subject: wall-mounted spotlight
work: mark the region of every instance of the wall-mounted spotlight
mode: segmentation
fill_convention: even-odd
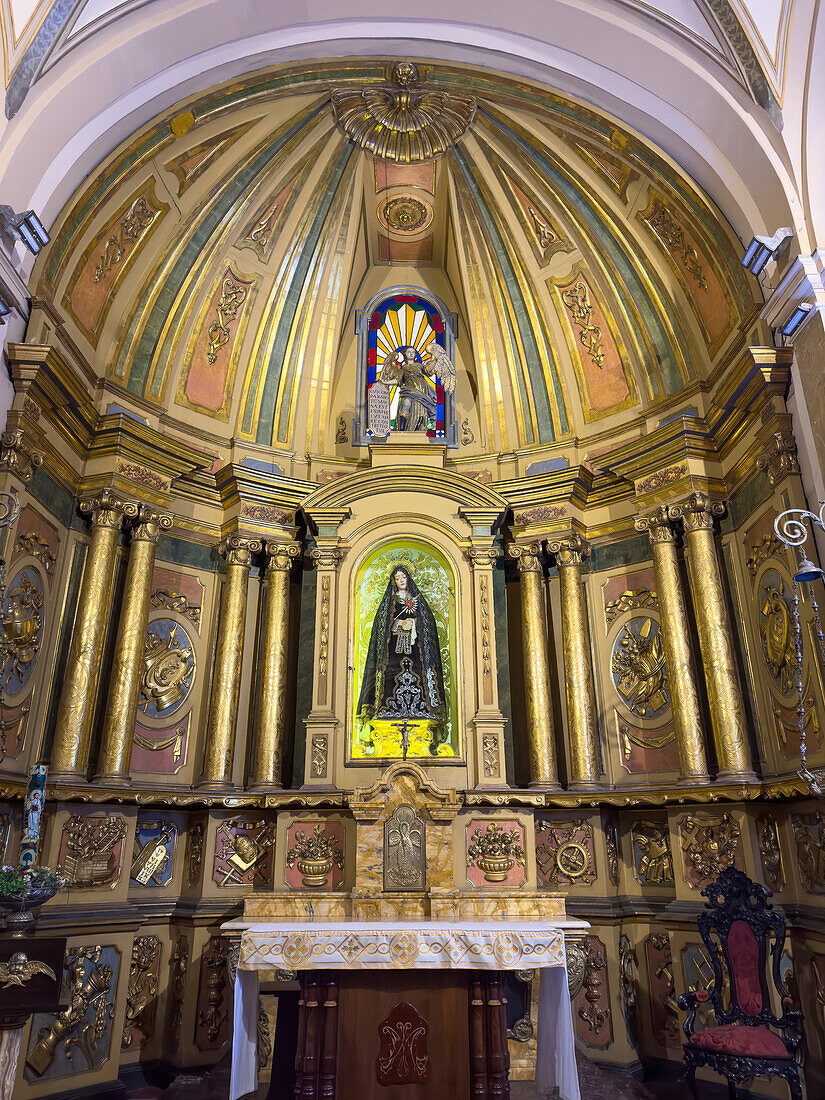
[[[793,231],[789,226],[778,230],[772,237],[762,236],[755,236],[748,247],[741,262],[754,276],[758,276],[770,260],[776,260],[786,247],[793,235]]]
[[[0,325],[5,324],[5,319],[11,312],[11,304],[6,301],[1,295],[0,297]]]
[[[798,303],[780,330],[783,337],[788,338],[792,337],[815,309],[814,303],[803,301]]]
[[[10,206],[0,204],[0,231],[15,240],[22,241],[28,250],[36,255],[50,240],[49,235],[36,213],[32,209],[17,215]]]

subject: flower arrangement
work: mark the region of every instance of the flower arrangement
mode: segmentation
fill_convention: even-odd
[[[17,868],[5,864],[0,870],[0,898],[12,899],[17,900],[44,891],[55,893],[66,884],[67,880],[64,876],[45,867]]]

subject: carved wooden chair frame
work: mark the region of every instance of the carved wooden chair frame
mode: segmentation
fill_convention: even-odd
[[[706,991],[688,992],[678,997],[678,1006],[689,1013],[682,1027],[687,1041],[683,1048],[687,1079],[695,1098],[695,1075],[698,1068],[707,1067],[727,1078],[731,1098],[736,1098],[736,1084],[757,1076],[778,1076],[787,1080],[792,1100],[803,1100],[796,1055],[801,1039],[800,1012],[792,1009],[792,1003],[781,981],[780,966],[786,933],[785,920],[767,900],[773,893],[731,866],[701,893],[707,898],[705,911],[698,916],[698,927],[713,969],[713,982]],[[698,1006],[708,1002],[712,1007],[719,1027],[735,1024],[778,1029],[787,1051],[786,1056],[730,1053],[692,1044]],[[758,946],[757,974],[762,1008],[756,1012],[747,1011],[740,1002],[740,993],[737,989],[737,963],[731,959],[729,940],[731,927],[739,921],[744,922],[754,935]],[[767,965],[768,940],[772,937],[770,977],[782,1008],[782,1017],[777,1017],[772,1010]],[[717,936],[730,982],[730,1001],[726,1008],[722,994],[724,979],[719,951],[712,937],[713,932]]]

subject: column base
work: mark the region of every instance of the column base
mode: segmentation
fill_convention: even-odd
[[[87,771],[66,771],[49,771],[47,778],[48,784],[63,785],[68,785],[76,783],[88,783]]]
[[[582,781],[572,781],[567,788],[568,792],[595,793],[605,791],[605,784],[597,781],[582,780]]]
[[[716,777],[716,783],[736,783],[759,784],[761,781],[755,772],[723,771],[719,771]]]
[[[534,781],[528,783],[528,789],[530,790],[554,793],[561,793],[564,789],[558,781]]]
[[[96,774],[91,782],[109,787],[124,788],[131,787],[132,783],[131,777],[118,774]]]
[[[234,792],[236,789],[233,784],[226,781],[201,781],[196,785],[195,790],[200,791],[222,793]]]
[[[247,793],[254,794],[260,794],[275,793],[284,790],[283,784],[279,782],[269,781],[263,781],[265,782],[255,783],[246,788]]]
[[[678,781],[678,786],[704,786],[712,783],[711,777],[704,773],[693,775],[681,775]]]

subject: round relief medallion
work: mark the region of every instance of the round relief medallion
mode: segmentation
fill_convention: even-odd
[[[424,229],[432,222],[433,213],[432,206],[412,196],[396,196],[385,201],[379,208],[379,218],[386,228],[392,231],[402,233],[415,233]]]

